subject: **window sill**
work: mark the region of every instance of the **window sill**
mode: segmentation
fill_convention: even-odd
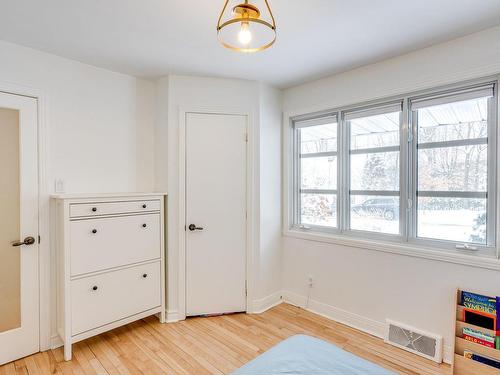
[[[345,236],[314,232],[314,233],[293,229],[284,229],[283,236],[311,241],[326,243],[371,250],[379,251],[387,253],[396,254],[457,264],[494,270],[500,270],[500,261],[497,257],[483,255],[475,253],[468,253],[443,249],[431,249],[411,244],[393,243],[386,241],[379,241],[359,239]]]

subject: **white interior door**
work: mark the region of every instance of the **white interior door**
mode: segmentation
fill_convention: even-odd
[[[186,312],[188,316],[246,311],[246,144],[247,116],[237,115],[186,113],[186,273]]]
[[[39,296],[38,269],[38,196],[37,139],[37,103],[35,99],[10,94],[0,93],[0,261],[0,364],[2,364],[39,351]]]

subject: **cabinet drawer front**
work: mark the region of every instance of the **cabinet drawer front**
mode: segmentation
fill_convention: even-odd
[[[160,200],[135,200],[131,201],[86,203],[74,203],[70,205],[70,217],[73,218],[78,217],[97,216],[117,214],[128,213],[159,211],[161,206]]]
[[[154,259],[161,258],[160,225],[160,214],[151,214],[77,220],[70,222],[71,275],[74,276]]]
[[[72,294],[71,301],[72,331],[73,336],[128,317],[161,305],[161,295],[160,262],[151,263],[83,278],[71,281],[71,290]]]

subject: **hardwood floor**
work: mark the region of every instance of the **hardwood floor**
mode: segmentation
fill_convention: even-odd
[[[181,322],[161,325],[155,318],[148,318],[73,345],[73,361],[64,362],[61,348],[55,350],[39,353],[0,367],[0,375],[15,374],[215,374],[228,374],[292,334],[303,333],[324,339],[357,355],[399,373],[406,374],[451,374],[450,365],[440,365],[385,344],[379,339],[293,306],[284,303],[262,314],[256,315],[237,314],[210,318],[191,318]]]

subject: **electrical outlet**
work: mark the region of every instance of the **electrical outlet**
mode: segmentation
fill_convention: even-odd
[[[61,179],[56,179],[55,182],[55,193],[64,193],[65,191],[65,181]]]

